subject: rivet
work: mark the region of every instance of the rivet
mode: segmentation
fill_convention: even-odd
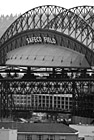
[[[61,64],[63,61],[64,60],[61,60]]]
[[[36,57],[33,59],[36,60]]]

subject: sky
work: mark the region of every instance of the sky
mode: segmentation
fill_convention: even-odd
[[[0,0],[0,15],[10,15],[12,13],[13,15],[18,14],[22,14],[31,9],[39,6],[46,5],[53,5],[60,6],[66,8],[71,8],[77,6],[84,6],[82,5],[94,6],[94,0]]]

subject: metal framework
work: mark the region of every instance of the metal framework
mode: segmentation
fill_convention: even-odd
[[[19,33],[26,30],[35,29],[39,29],[39,28],[41,29],[45,27],[52,19],[56,17],[56,15],[57,15],[64,11],[67,11],[67,9],[60,7],[56,6],[52,6],[48,5],[46,6],[42,6],[32,9],[28,11],[22,15],[16,20],[12,24],[6,31],[3,35],[0,40],[1,44],[2,44],[10,38]]]
[[[79,6],[71,8],[69,10],[76,14],[80,17],[86,21],[88,19],[93,16],[94,12],[94,6],[90,6],[87,5],[83,6]]]
[[[84,44],[86,46],[92,50],[93,50],[93,31],[92,27],[88,25],[86,21],[81,18],[73,12],[64,8],[59,7],[55,6],[41,6],[36,8],[26,12],[26,13],[22,15],[13,23],[12,24],[6,31],[3,35],[0,40],[1,46],[2,48],[3,43],[4,43],[11,38],[16,35],[20,33],[21,32],[28,30],[35,29],[45,29],[45,28],[49,30],[49,29],[57,31],[65,34],[72,37],[73,38]]]
[[[94,51],[93,53],[94,45],[94,37],[93,22],[92,15],[94,12],[94,8],[89,6],[75,7],[76,8],[66,9],[61,7],[48,5],[46,6],[42,6],[32,9],[28,11],[22,15],[15,21],[11,25],[6,31],[0,39],[0,63],[1,67],[0,72],[1,76],[0,77],[0,113],[1,117],[7,117],[10,115],[14,116],[17,112],[22,111],[22,112],[27,111],[39,111],[58,112],[62,112],[67,113],[71,112],[74,115],[85,117],[94,117],[94,101],[93,103],[94,97],[94,73],[91,68],[94,64]],[[54,67],[38,67],[40,66],[34,67],[30,66],[26,67],[27,66],[22,67],[6,66],[5,63],[9,58],[6,57],[7,53],[17,48],[28,45],[26,38],[33,36],[45,36],[43,35],[53,37],[56,39],[56,45],[63,46],[78,52],[84,54],[86,59],[91,67],[88,68],[82,68],[80,63],[78,68],[72,68],[66,67],[68,68],[58,67],[60,68]],[[45,104],[43,103],[44,106],[42,106],[39,99],[41,94],[46,100],[46,95],[48,95],[50,100],[56,96],[63,95],[72,95],[72,107],[66,109],[58,105],[54,106],[53,107],[52,100],[48,108],[45,100]],[[14,100],[14,96],[19,96],[26,95],[31,97],[32,101],[31,105],[26,104],[24,107],[22,104],[17,105]],[[20,74],[24,75],[21,77],[18,75]],[[5,77],[3,76],[5,73]]]
[[[88,71],[90,70],[85,69],[69,68],[44,68],[38,67],[32,68],[28,67],[28,69],[24,69],[20,67],[19,68],[15,67],[6,67],[2,69],[1,68],[0,72],[2,76],[4,72],[5,73],[5,77],[1,76],[0,79],[0,88],[1,101],[0,105],[1,107],[0,109],[1,117],[7,117],[11,115],[17,115],[18,112],[24,112],[28,111],[30,113],[31,111],[54,112],[59,113],[57,112],[66,113],[70,113],[74,115],[85,117],[94,117],[94,104],[93,99],[94,101],[94,94],[93,96],[94,90],[94,75],[93,71]],[[43,101],[38,101],[40,95],[44,95],[43,98],[48,95],[51,99],[55,96],[70,95],[72,95],[71,101],[72,105],[70,108],[63,108],[59,105],[53,106],[52,101],[50,102],[50,106],[46,104],[42,105],[41,102]],[[31,105],[27,104],[19,104],[15,103],[14,98],[15,96],[23,98],[24,95],[26,97],[30,96],[32,101]],[[20,78],[19,73],[25,74],[21,77]],[[37,75],[40,73],[44,75],[44,76]],[[23,103],[23,99],[19,101],[21,102],[22,101]]]
[[[94,29],[94,24],[93,26],[94,18],[94,6],[77,6],[79,7],[75,7],[68,9],[83,19]]]
[[[1,47],[0,55],[1,65],[4,64],[5,64],[6,60],[9,59],[11,59],[6,57],[5,57],[7,53],[11,51],[20,47],[22,47],[28,45],[27,38],[34,37],[32,36],[36,36],[40,37],[40,35],[43,39],[43,36],[47,36],[54,37],[56,41],[56,43],[54,45],[66,47],[66,48],[71,49],[80,53],[84,54],[86,59],[88,62],[90,66],[90,67],[94,65],[94,58],[93,51],[88,48],[84,45],[79,42],[76,41],[69,37],[64,34],[54,31],[45,29],[35,29],[33,30],[25,31],[19,34],[13,38],[10,39],[9,42],[6,42],[4,43],[2,49]],[[80,63],[83,63],[81,62],[79,63],[80,67],[81,67],[81,64]],[[45,42],[41,43],[44,44],[44,43]]]

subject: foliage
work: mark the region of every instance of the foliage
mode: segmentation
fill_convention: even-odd
[[[15,14],[17,15],[9,14],[11,15],[8,15],[4,16],[6,15],[1,15],[0,18],[0,37],[1,37],[8,27],[21,15],[19,14],[20,15]]]

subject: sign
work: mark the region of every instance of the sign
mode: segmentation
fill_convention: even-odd
[[[38,37],[33,36],[35,37],[27,37],[26,40],[28,43],[28,44],[33,43],[43,43],[56,44],[56,42],[55,38],[51,37],[47,37],[43,36],[44,37],[36,36]]]

